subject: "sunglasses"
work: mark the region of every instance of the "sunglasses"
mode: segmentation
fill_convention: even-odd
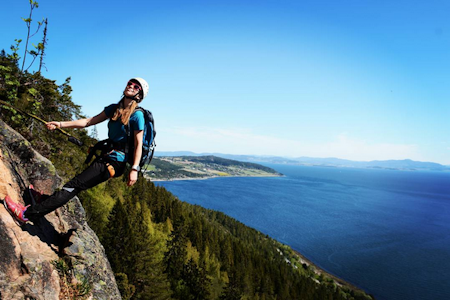
[[[141,86],[139,84],[129,81],[127,84],[127,86],[131,86],[133,89],[138,90],[140,90],[138,91],[142,90]]]

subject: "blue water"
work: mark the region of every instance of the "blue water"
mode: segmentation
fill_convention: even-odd
[[[380,300],[405,300],[450,299],[450,173],[428,172],[408,172],[385,170],[268,165],[287,176],[268,178],[218,178],[206,180],[176,181],[159,183],[184,201],[223,212],[297,250],[323,269],[363,289]]]

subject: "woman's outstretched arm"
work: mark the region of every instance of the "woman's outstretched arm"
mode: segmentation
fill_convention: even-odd
[[[94,117],[83,119],[76,120],[72,121],[64,121],[60,122],[56,121],[47,122],[46,126],[49,130],[53,130],[57,128],[83,128],[98,124],[104,121],[108,118],[105,112],[104,111]]]

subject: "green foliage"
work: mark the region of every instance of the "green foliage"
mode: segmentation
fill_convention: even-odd
[[[92,289],[92,286],[88,279],[84,277],[80,279],[78,279],[79,281],[75,286],[74,288],[76,292],[75,295],[76,295],[76,299],[82,299],[82,297],[87,297]]]
[[[52,262],[58,272],[60,277],[60,284],[61,288],[60,297],[66,299],[87,299],[92,288],[90,281],[85,277],[78,276],[75,281],[72,274],[72,267],[70,261],[62,257],[62,258]]]
[[[31,38],[39,32],[40,28],[44,22],[47,26],[47,22],[45,18],[41,22],[37,22],[38,26],[34,34],[31,33],[32,23],[32,16],[34,9],[39,7],[38,1],[29,0],[30,7],[29,18],[21,18],[25,23],[27,27],[27,35],[25,45],[24,55],[22,63],[21,72],[28,71],[35,61],[38,56],[41,55],[41,64],[38,71],[40,71],[42,63],[42,57],[45,49],[46,39],[46,29],[45,27],[43,41],[37,44],[31,43],[35,50],[28,50],[28,46]],[[26,62],[27,54],[30,54],[32,57],[32,61],[26,69],[24,70],[24,67]]]
[[[235,276],[231,276],[229,280],[229,282],[227,286],[224,290],[219,299],[222,300],[241,300],[243,295],[242,296],[241,287]]]
[[[117,284],[123,300],[127,300],[131,299],[135,292],[135,286],[129,283],[127,275],[123,273],[116,273],[115,276]]]
[[[129,281],[135,288],[135,293],[132,299],[170,299],[170,290],[167,276],[164,272],[163,257],[167,236],[162,232],[154,228],[154,225],[151,220],[151,213],[146,203],[139,200],[145,197],[146,186],[141,179],[132,189],[133,193],[125,193],[123,201],[117,200],[110,214],[107,228],[102,242],[105,248],[112,267],[115,273],[125,273]]]
[[[17,92],[18,87],[20,86],[19,77],[20,72],[17,66],[18,55],[16,51],[11,55],[6,55],[3,49],[0,55],[0,95],[2,99],[4,99],[10,103],[16,98]],[[12,46],[11,49],[17,49]]]
[[[0,99],[12,105],[18,109],[34,115],[46,121],[59,120],[68,120],[82,118],[81,107],[72,102],[70,82],[70,77],[61,85],[57,85],[54,81],[43,77],[39,72],[32,74],[20,71],[15,60],[3,51],[0,54]],[[84,147],[77,147],[67,141],[67,137],[57,132],[51,132],[47,130],[44,124],[7,106],[0,106],[0,118],[29,140],[33,147],[46,157],[53,160],[61,176],[67,179],[73,176],[83,168],[83,163],[89,145],[95,142],[84,129],[80,130],[69,129],[66,131],[75,136],[84,143]]]
[[[53,262],[54,267],[55,266],[59,273],[66,274],[68,274],[70,270],[69,266],[68,265],[64,259],[60,259]]]
[[[10,50],[11,48],[12,54],[9,54],[8,57],[10,59],[15,63],[18,63],[20,56],[18,55],[18,51],[20,48],[20,44],[22,41],[22,39],[15,39],[16,44],[15,45],[11,45]]]
[[[99,237],[101,239],[105,231],[108,221],[108,217],[116,201],[108,194],[110,193],[105,193],[106,187],[106,182],[99,185],[88,190],[84,191],[80,194],[80,198],[85,209],[87,213],[87,220],[90,225],[95,231]]]

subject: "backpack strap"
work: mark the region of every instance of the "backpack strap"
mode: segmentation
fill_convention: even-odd
[[[126,125],[125,126],[127,137],[127,142],[125,144],[125,148],[124,150],[125,156],[128,160],[128,155],[130,146],[129,145],[130,143],[131,131],[129,127],[130,127],[128,124]]]
[[[125,126],[125,127],[127,138],[127,142],[125,143],[125,147],[124,152],[128,161],[129,156],[128,156],[130,149],[130,144],[132,140],[131,141],[132,137],[133,139],[130,127],[128,122],[128,124],[123,126]],[[141,107],[137,106],[134,111],[133,114],[139,110],[143,112],[145,119],[145,113]]]

